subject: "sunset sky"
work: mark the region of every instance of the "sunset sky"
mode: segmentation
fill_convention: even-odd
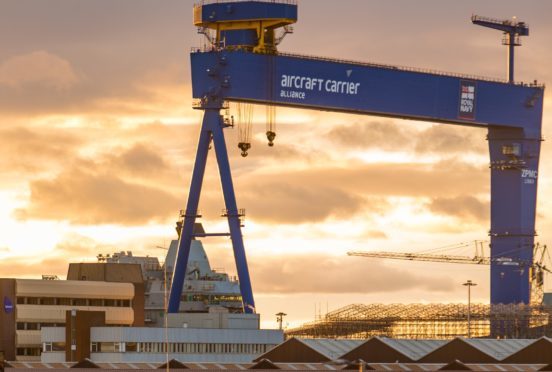
[[[157,248],[175,238],[174,224],[186,201],[202,113],[192,109],[189,51],[204,43],[192,23],[192,0],[41,0],[0,0],[0,277],[40,278],[43,273],[65,277],[68,262],[93,262],[97,254],[125,250],[162,257],[165,252]],[[479,284],[471,291],[476,302],[489,302],[488,266],[378,261],[346,256],[348,250],[420,251],[489,237],[489,177],[486,130],[420,122],[278,108],[276,147],[266,147],[264,107],[256,107],[253,147],[248,158],[240,157],[236,129],[226,133],[239,207],[248,210],[243,232],[257,306],[265,327],[277,327],[274,313],[285,311],[290,326],[314,319],[315,307],[323,313],[351,303],[466,302],[466,289],[460,284],[469,278]],[[514,16],[530,25],[530,35],[516,51],[516,80],[552,83],[552,1],[472,0],[459,1],[427,0],[299,0],[299,21],[280,47],[282,51],[504,78],[506,73],[506,51],[499,32],[471,25],[472,13],[502,19]],[[552,244],[552,147],[544,141],[540,169],[537,221],[538,242]],[[219,217],[223,204],[216,165],[211,155],[200,205],[205,228],[210,232],[226,231],[226,221]],[[231,248],[227,238],[204,240],[213,267],[235,272]],[[552,138],[552,97],[545,93],[544,139]],[[474,254],[472,247],[451,254]]]

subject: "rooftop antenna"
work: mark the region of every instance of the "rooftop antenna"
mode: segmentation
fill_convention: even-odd
[[[471,16],[472,23],[481,26],[498,30],[503,32],[503,37],[502,44],[508,46],[508,83],[514,83],[514,48],[517,46],[521,46],[520,36],[529,36],[529,29],[525,22],[518,22],[515,16],[510,20],[500,20],[474,15]]]

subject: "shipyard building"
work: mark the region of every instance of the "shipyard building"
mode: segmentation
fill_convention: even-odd
[[[67,323],[67,313],[73,311],[88,311],[103,314],[103,324],[111,326],[140,326],[144,324],[143,312],[143,305],[144,292],[136,292],[136,287],[131,283],[101,282],[92,282],[64,280],[0,279],[0,296],[3,300],[3,308],[0,314],[0,351],[6,360],[20,360],[25,361],[40,360],[41,352],[45,348],[52,350],[66,350],[65,339],[44,346],[41,339],[41,330],[45,327],[49,327],[64,331]]]
[[[0,317],[0,359],[15,361],[41,361],[46,363],[73,362],[89,359],[95,362],[163,362],[168,354],[181,361],[194,362],[247,363],[281,343],[284,339],[282,330],[260,330],[260,314],[247,314],[243,311],[238,281],[221,270],[213,270],[201,242],[197,240],[192,241],[185,283],[179,313],[167,315],[165,311],[179,241],[173,240],[162,264],[157,257],[137,256],[128,251],[98,256],[98,263],[73,263],[69,265],[66,281],[47,276],[42,279],[0,279],[0,297],[5,302]],[[201,225],[196,225],[196,232],[203,231]]]

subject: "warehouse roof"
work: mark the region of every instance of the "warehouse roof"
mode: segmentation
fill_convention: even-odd
[[[322,362],[326,362],[338,359],[344,354],[364,343],[365,340],[329,339],[309,339],[291,338],[255,359],[255,361],[259,361],[263,359],[267,359],[274,362],[285,363],[305,363],[312,362],[317,363]]]
[[[358,340],[336,339],[297,339],[304,343],[308,346],[320,353],[328,357],[329,359],[334,360],[339,358],[346,353],[364,343],[366,340]]]
[[[414,340],[410,339],[401,339],[379,338],[380,340],[396,350],[407,356],[413,360],[417,360],[421,358],[439,347],[443,345],[448,342],[445,340],[422,340],[418,339]]]
[[[66,371],[71,371],[75,372],[82,371],[90,371],[90,368],[76,368],[77,363],[50,363],[28,362],[9,362],[5,367],[6,372],[14,372],[18,370],[28,370],[49,372]],[[368,363],[366,366],[378,371],[437,371],[448,365],[442,363]],[[538,371],[545,367],[545,364],[483,364],[463,363],[469,370],[476,371]],[[322,370],[329,371],[342,370],[345,366],[326,363],[270,363],[274,366],[283,371],[305,371]],[[189,371],[225,370],[230,371],[244,371],[249,369],[253,370],[255,365],[251,363],[239,364],[203,363],[183,363]],[[136,372],[158,370],[162,363],[103,363],[95,362],[99,369],[117,371],[132,371]]]
[[[525,339],[503,339],[499,340],[491,339],[461,339],[475,347],[479,350],[491,356],[497,360],[501,361],[520,350],[535,342],[537,340]]]

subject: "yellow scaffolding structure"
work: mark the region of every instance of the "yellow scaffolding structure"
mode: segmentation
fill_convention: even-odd
[[[468,336],[468,306],[464,304],[353,304],[328,313],[314,321],[286,331],[286,337],[323,338],[342,338],[365,339],[375,336],[409,339],[445,339]],[[471,336],[475,338],[535,338],[552,335],[552,307],[541,305],[499,305],[471,304],[470,317]]]

